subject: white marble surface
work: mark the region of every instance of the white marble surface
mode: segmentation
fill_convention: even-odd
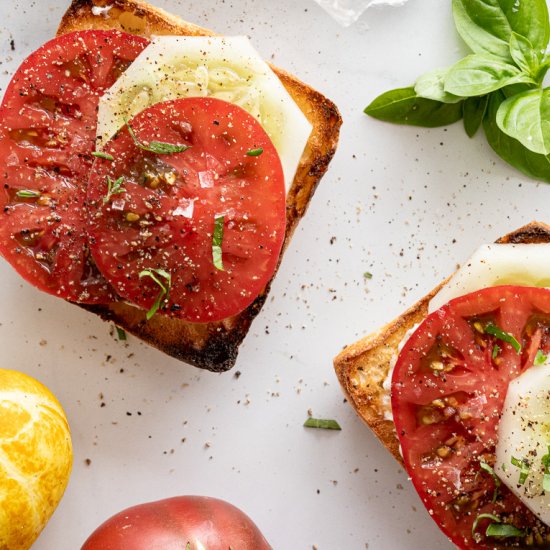
[[[459,126],[430,130],[392,126],[365,117],[361,109],[381,91],[410,84],[421,72],[454,62],[464,51],[454,32],[449,3],[438,0],[411,0],[401,8],[372,8],[353,26],[344,30],[311,0],[156,0],[157,4],[193,21],[227,34],[248,34],[262,54],[324,92],[340,106],[344,120],[339,150],[287,252],[268,301],[245,342],[234,370],[221,376],[200,371],[169,358],[130,338],[126,345],[116,340],[109,325],[73,306],[40,293],[21,281],[3,260],[0,264],[0,337],[3,366],[22,370],[47,383],[65,407],[72,427],[75,452],[74,471],[64,499],[34,547],[38,550],[75,550],[101,521],[126,506],[179,494],[205,494],[228,499],[251,515],[277,550],[333,550],[451,548],[427,514],[403,472],[345,402],[332,369],[332,357],[347,344],[393,318],[445,276],[477,246],[533,219],[550,220],[550,186],[530,181],[496,158],[480,135],[470,141]],[[3,0],[0,27],[0,86],[3,90],[11,74],[24,56],[54,34],[56,25],[67,4],[66,0]],[[315,416],[338,419],[342,432],[309,431],[301,426],[310,408]],[[374,277],[365,284],[363,272],[370,271]]]

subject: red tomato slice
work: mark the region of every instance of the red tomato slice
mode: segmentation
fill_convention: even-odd
[[[25,279],[42,290],[72,301],[91,303],[109,302],[115,297],[111,288],[91,261],[87,247],[85,231],[87,217],[84,206],[86,182],[92,165],[94,151],[98,102],[104,92],[148,44],[148,40],[116,31],[82,31],[55,38],[28,57],[17,71],[6,92],[0,111],[0,176],[3,182],[3,190],[0,194],[0,252]]]
[[[173,154],[158,154],[138,148],[126,126],[104,149],[115,161],[98,160],[89,184],[88,195],[91,216],[90,233],[92,254],[100,270],[121,296],[152,312],[160,305],[159,312],[197,323],[221,320],[236,314],[246,308],[265,289],[277,266],[286,226],[284,178],[279,157],[271,141],[258,122],[241,108],[221,100],[206,98],[189,98],[158,104],[139,114],[130,124],[138,142],[153,145],[157,142],[190,146],[186,151]],[[108,195],[108,183],[118,180],[124,192]],[[217,268],[213,257],[214,245],[218,245],[224,270]],[[223,229],[223,240],[216,234],[216,218]],[[158,278],[158,282],[148,275],[143,276],[144,271]]]
[[[525,540],[519,537],[505,538],[485,537],[485,531],[490,519],[482,519],[474,537],[471,530],[479,514],[491,513],[501,520],[550,541],[550,529],[541,522],[502,484],[498,491],[498,498],[493,502],[495,484],[491,475],[481,468],[481,462],[494,465],[498,423],[510,381],[532,365],[538,348],[547,353],[550,349],[550,289],[503,286],[481,290],[454,300],[429,316],[408,340],[398,358],[392,380],[392,405],[395,424],[407,470],[427,509],[444,532],[461,548],[524,547]],[[521,346],[520,354],[511,344],[485,331],[490,323],[515,338]]]

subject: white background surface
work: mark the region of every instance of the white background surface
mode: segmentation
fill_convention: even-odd
[[[192,21],[226,34],[248,34],[262,55],[299,76],[337,102],[344,119],[339,150],[287,252],[268,300],[242,347],[236,368],[225,374],[203,372],[169,358],[129,337],[127,344],[118,341],[107,324],[69,304],[38,292],[23,282],[3,260],[0,264],[0,324],[1,366],[22,370],[45,382],[64,405],[73,431],[74,469],[65,497],[34,547],[38,550],[75,550],[104,519],[130,505],[180,494],[203,494],[227,499],[250,514],[276,550],[323,550],[451,548],[430,519],[402,471],[344,401],[332,368],[332,358],[345,345],[390,320],[453,270],[475,247],[534,219],[550,221],[550,186],[528,180],[493,155],[481,134],[468,140],[459,123],[450,128],[430,130],[392,126],[366,117],[361,111],[379,92],[411,84],[423,71],[452,63],[465,53],[455,33],[448,2],[440,0],[410,0],[404,7],[368,10],[356,25],[344,30],[311,0],[206,0],[198,1],[156,0],[156,4]],[[68,0],[3,0],[0,30],[1,90],[23,58],[53,35]],[[342,432],[303,429],[309,408],[315,416],[338,419]],[[374,274],[369,282],[362,280],[365,270]]]

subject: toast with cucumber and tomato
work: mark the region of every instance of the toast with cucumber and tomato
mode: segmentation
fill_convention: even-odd
[[[234,365],[239,347],[265,300],[282,255],[334,153],[342,120],[334,103],[289,74],[263,62],[246,37],[222,37],[138,0],[74,0],[63,18],[56,37],[31,54],[18,69],[6,91],[0,110],[0,172],[4,187],[0,199],[0,254],[29,282],[43,291],[77,304],[174,357],[208,370],[223,371]]]
[[[405,468],[429,513],[448,538],[461,549],[550,547],[550,343],[550,225],[533,222],[481,248],[454,274],[396,319],[373,334],[346,348],[335,358],[334,365],[341,385],[350,403],[389,451]]]

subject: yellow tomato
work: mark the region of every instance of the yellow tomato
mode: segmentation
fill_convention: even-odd
[[[68,422],[61,406],[52,393],[39,382],[20,372],[0,369],[0,550],[27,550],[34,542],[48,521],[60,500],[68,483],[72,464],[72,447]]]

